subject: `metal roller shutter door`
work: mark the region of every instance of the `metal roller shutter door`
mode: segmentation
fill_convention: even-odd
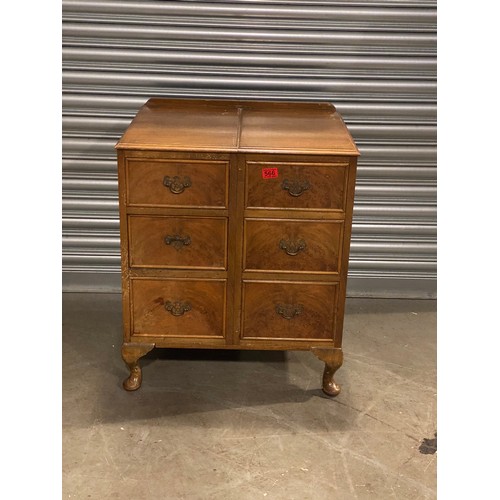
[[[148,2],[64,0],[63,5],[63,281],[64,290],[119,290],[119,230],[116,165],[114,145],[140,106],[151,96],[324,100],[334,103],[344,118],[361,151],[358,174],[349,276],[349,295],[365,296],[422,297],[435,296],[436,268],[436,2],[389,1],[299,2],[244,0],[229,3],[180,1]]]

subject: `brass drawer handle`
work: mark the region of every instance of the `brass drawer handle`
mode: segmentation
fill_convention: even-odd
[[[190,311],[192,307],[190,303],[188,302],[175,301],[177,302],[166,301],[165,306],[166,311],[170,312],[173,316],[181,316],[186,312]]]
[[[303,306],[300,304],[295,305],[291,304],[277,304],[275,308],[277,314],[288,320],[292,319],[296,316],[300,315],[303,310]]]
[[[311,185],[308,181],[297,181],[299,180],[291,181],[285,178],[281,184],[282,189],[288,191],[289,194],[294,197],[297,197],[303,194],[306,190],[310,189]]]
[[[173,194],[181,194],[184,190],[192,185],[191,180],[188,176],[183,177],[182,180],[179,176],[175,176],[172,178],[166,175],[163,180],[163,186],[168,187]]]
[[[177,234],[173,235],[167,235],[164,239],[165,244],[168,245],[172,245],[176,250],[180,250],[183,246],[187,246],[191,244],[191,240],[190,236],[181,236]]]
[[[281,239],[279,244],[279,248],[285,251],[286,255],[295,256],[301,251],[305,250],[307,247],[306,242],[302,239],[295,242],[288,240]]]

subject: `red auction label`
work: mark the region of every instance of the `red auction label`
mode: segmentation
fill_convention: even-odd
[[[278,176],[278,168],[262,168],[262,176],[264,179],[277,178]]]

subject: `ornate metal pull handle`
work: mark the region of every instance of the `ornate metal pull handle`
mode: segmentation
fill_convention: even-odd
[[[290,320],[297,316],[301,314],[303,310],[303,306],[300,304],[295,305],[291,304],[277,304],[275,308],[276,313],[281,316],[285,319]]]
[[[183,246],[187,246],[191,244],[191,240],[190,236],[181,236],[176,234],[174,235],[167,235],[164,239],[165,244],[168,245],[172,245],[176,250],[180,250]]]
[[[173,194],[181,194],[184,190],[192,185],[191,180],[188,176],[183,177],[182,179],[178,176],[171,177],[165,176],[163,180],[163,186],[168,187]]]
[[[279,248],[285,251],[287,255],[294,256],[298,254],[301,251],[305,250],[307,247],[306,242],[302,239],[295,242],[289,241],[291,240],[286,240],[282,239],[279,244]]]
[[[306,180],[307,181],[297,181],[299,180],[291,181],[285,178],[281,184],[282,189],[288,191],[289,194],[294,197],[297,197],[303,194],[307,190],[311,187],[310,183]]]
[[[173,316],[181,316],[186,312],[190,311],[192,307],[190,303],[188,302],[175,301],[177,302],[166,301],[165,306],[166,311],[170,312]]]

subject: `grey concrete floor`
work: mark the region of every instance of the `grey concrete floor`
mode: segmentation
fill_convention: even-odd
[[[436,302],[424,300],[348,299],[344,332],[344,365],[335,375],[343,390],[335,400],[324,397],[319,387],[323,364],[309,352],[152,350],[142,361],[144,382],[140,390],[129,394],[120,387],[128,372],[120,357],[121,335],[121,307],[119,294],[63,294],[63,498],[82,499],[284,499],[436,499],[436,454],[423,453],[422,440],[434,438],[436,430]]]

